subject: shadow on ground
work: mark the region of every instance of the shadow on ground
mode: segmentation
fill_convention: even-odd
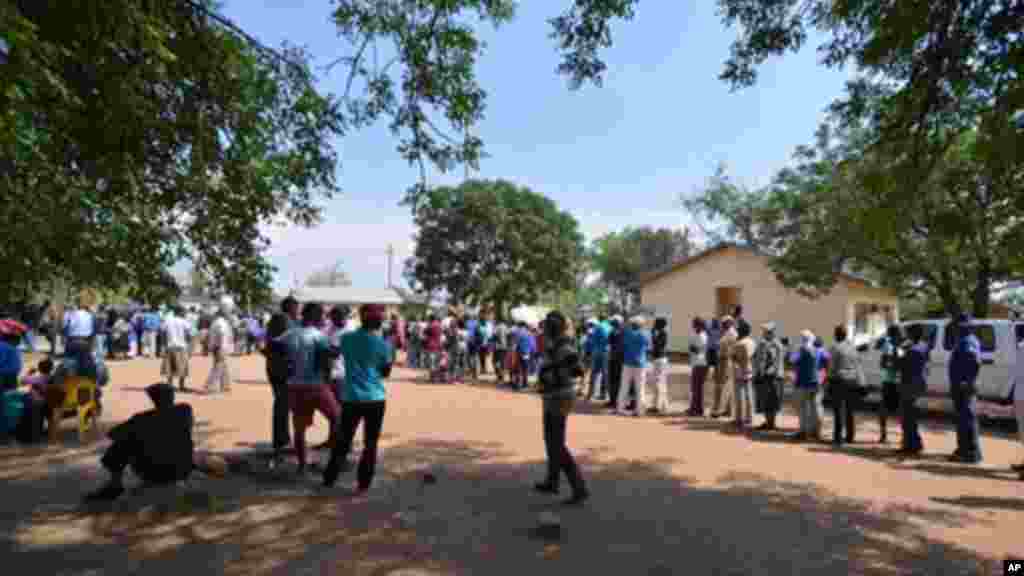
[[[528,488],[542,473],[542,463],[510,461],[500,444],[419,440],[384,447],[376,485],[367,498],[352,497],[345,487],[322,491],[314,479],[282,479],[257,468],[221,479],[196,476],[186,494],[181,487],[133,493],[111,507],[87,509],[78,504],[80,494],[100,481],[94,450],[49,452],[45,463],[1,452],[6,470],[45,466],[45,476],[11,474],[4,481],[4,498],[0,510],[0,557],[16,554],[19,562],[41,574],[305,574],[383,575],[414,568],[421,574],[813,574],[995,574],[997,564],[970,551],[926,536],[920,525],[957,527],[972,520],[968,513],[901,506],[879,509],[808,484],[783,483],[755,474],[728,474],[708,488],[671,472],[674,461],[600,460],[600,451],[580,456],[595,499],[586,508],[559,510],[553,500],[531,493]],[[528,537],[540,512],[555,509],[561,516],[564,535],[559,542],[541,542]],[[422,481],[428,471],[437,483]]]

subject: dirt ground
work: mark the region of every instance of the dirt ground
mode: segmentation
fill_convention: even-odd
[[[891,456],[900,439],[897,422],[891,422],[890,445],[877,445],[878,427],[873,414],[859,418],[859,443],[837,451],[826,445],[793,445],[778,435],[736,435],[719,422],[673,416],[654,418],[615,417],[585,405],[569,421],[570,446],[578,456],[594,497],[584,509],[560,509],[554,500],[532,493],[529,487],[544,474],[538,396],[496,389],[493,385],[429,385],[415,378],[418,374],[399,368],[391,382],[377,481],[367,497],[352,496],[350,474],[332,490],[321,490],[316,479],[266,471],[259,457],[269,441],[271,396],[260,358],[232,359],[239,379],[229,394],[219,396],[181,395],[197,412],[196,440],[203,448],[247,459],[226,479],[197,474],[187,487],[134,491],[112,506],[84,507],[79,497],[104,481],[97,460],[106,442],[97,439],[78,444],[70,421],[57,447],[1,447],[0,558],[13,560],[36,574],[77,575],[124,574],[406,574],[525,574],[892,575],[1001,574],[1005,556],[1024,556],[1024,483],[1007,470],[1024,452],[1010,433],[989,430],[983,440],[986,463],[975,467],[944,462],[955,443],[953,431],[941,418],[926,421],[924,457],[903,462]],[[105,428],[149,406],[142,388],[160,379],[155,359],[113,363],[113,384],[106,391]],[[544,510],[560,515],[563,533],[560,540],[539,540],[532,532]],[[198,383],[204,379],[210,361],[197,356],[191,364]],[[318,418],[312,440],[326,438],[326,424]],[[682,392],[685,374],[676,372],[673,392]],[[681,412],[685,393],[675,394],[673,408]],[[782,424],[792,430],[796,422],[790,411]],[[436,484],[421,482],[426,471],[436,476]]]

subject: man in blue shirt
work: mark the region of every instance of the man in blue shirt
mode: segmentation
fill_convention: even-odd
[[[611,332],[611,328],[606,319],[602,316],[594,326],[588,338],[588,342],[591,358],[591,364],[590,385],[588,395],[588,400],[604,401],[608,400],[609,341]]]
[[[154,356],[157,352],[156,345],[157,341],[156,337],[161,327],[161,318],[155,308],[151,308],[142,315],[142,333],[143,337],[142,350],[144,356]]]
[[[637,316],[632,318],[623,332],[623,380],[617,394],[617,413],[624,413],[629,395],[630,388],[635,387],[636,400],[633,412],[636,417],[642,413],[646,397],[647,356],[651,346],[651,338],[649,333],[642,328],[643,319]]]
[[[18,347],[22,336],[13,334],[0,336],[0,445],[9,443],[9,433],[4,400],[4,392],[13,391],[17,388],[18,380],[23,364],[21,352]]]
[[[338,440],[331,452],[330,460],[324,473],[323,484],[328,487],[333,486],[341,471],[341,464],[347,461],[357,427],[363,420],[363,451],[359,462],[357,474],[357,491],[364,494],[369,488],[374,476],[377,458],[377,449],[385,412],[386,398],[385,378],[389,377],[394,358],[393,349],[379,334],[385,315],[384,307],[379,305],[365,305],[360,308],[360,328],[342,336],[340,350],[345,362],[345,384],[343,388],[343,405]]]
[[[956,344],[951,355],[949,365],[949,375],[950,391],[957,414],[957,449],[950,457],[951,461],[979,464],[982,460],[982,453],[980,448],[977,413],[976,382],[981,367],[980,344],[971,327],[969,317],[965,314],[961,314],[954,325],[948,327],[957,330]]]
[[[916,405],[918,398],[927,392],[927,377],[930,348],[924,337],[922,325],[915,324],[908,327],[908,341],[903,345],[907,348],[898,367],[901,379],[900,400],[903,441],[901,452],[906,455],[915,455],[923,451],[923,444],[918,428],[918,411]]]

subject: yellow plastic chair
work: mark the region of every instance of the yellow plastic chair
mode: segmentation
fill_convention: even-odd
[[[60,424],[65,418],[77,418],[78,430],[78,441],[83,441],[90,427],[94,426],[98,416],[98,407],[96,399],[97,384],[94,379],[81,376],[68,376],[64,381],[65,396],[62,404],[52,409],[49,420],[49,441],[53,442],[57,441]]]

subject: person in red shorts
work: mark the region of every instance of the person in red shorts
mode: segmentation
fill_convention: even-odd
[[[306,444],[306,431],[312,425],[314,412],[318,411],[326,417],[332,430],[337,425],[340,414],[339,404],[329,384],[332,361],[328,338],[319,328],[323,322],[324,312],[321,304],[311,301],[302,308],[302,327],[289,330],[283,337],[287,347],[289,362],[288,395],[293,418],[294,440],[300,475],[307,471]]]

